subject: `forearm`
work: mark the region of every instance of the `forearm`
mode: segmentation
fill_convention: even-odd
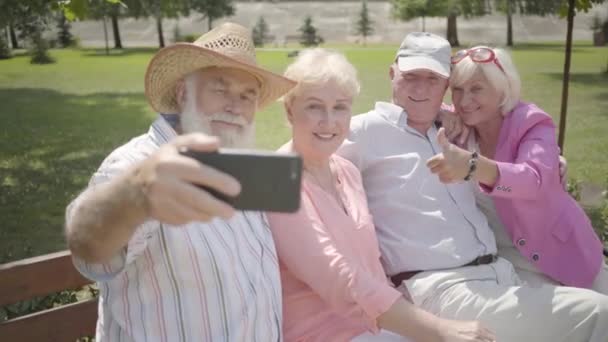
[[[483,156],[479,156],[477,167],[476,171],[473,176],[473,179],[478,182],[489,187],[493,187],[496,183],[498,179],[499,175],[498,167],[495,161],[492,160]]]
[[[83,194],[83,196],[72,210],[71,217],[66,224],[66,235],[69,248],[74,255],[88,262],[97,263],[102,263],[108,260],[127,245],[135,230],[139,226],[146,220],[146,208],[145,197],[136,177],[138,169],[134,168],[122,175],[103,184],[96,186],[95,190]]]
[[[432,342],[441,340],[438,327],[439,323],[439,319],[435,316],[417,307],[408,301],[404,297],[400,297],[390,308],[390,309],[378,317],[377,322],[380,328],[391,331],[402,336],[407,337],[415,341],[427,341]]]

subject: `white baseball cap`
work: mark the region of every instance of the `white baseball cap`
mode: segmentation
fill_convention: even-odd
[[[402,42],[400,47],[397,53],[396,58],[399,70],[405,72],[420,69],[426,69],[438,74],[446,78],[450,77],[450,65],[451,47],[449,42],[445,39],[435,34],[424,32],[414,32],[407,35]]]

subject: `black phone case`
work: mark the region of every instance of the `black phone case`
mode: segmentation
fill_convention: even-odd
[[[211,153],[189,151],[184,151],[182,154],[193,158],[204,164],[212,167],[231,175],[241,183],[241,193],[236,197],[230,197],[204,186],[199,186],[216,197],[230,204],[236,209],[245,210],[280,212],[292,213],[298,210],[300,205],[300,197],[302,166],[302,161],[300,157],[294,154],[282,154],[278,153],[243,150],[234,150],[227,149]]]

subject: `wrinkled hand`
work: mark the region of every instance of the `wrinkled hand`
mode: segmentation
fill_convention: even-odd
[[[469,135],[471,131],[469,127],[465,125],[461,118],[459,116],[452,112],[442,109],[440,112],[440,119],[443,127],[445,127],[446,133],[448,140],[462,146],[467,142]]]
[[[469,167],[469,160],[471,157],[471,152],[463,149],[449,142],[444,128],[443,127],[438,130],[437,138],[438,142],[441,147],[443,152],[436,155],[428,160],[426,164],[432,173],[438,175],[441,182],[447,184],[458,182],[462,182],[468,173]]]
[[[194,159],[180,155],[179,152],[186,149],[205,152],[212,152],[218,149],[219,143],[216,138],[200,134],[191,134],[178,137],[162,147],[146,160],[140,164],[133,175],[133,181],[139,188],[144,195],[147,216],[165,223],[179,225],[194,221],[207,221],[215,217],[230,218],[234,213],[234,208],[194,185],[195,184],[204,185],[230,196],[236,196],[240,191],[240,185],[236,179],[211,167],[202,164]]]
[[[442,342],[495,342],[496,338],[493,332],[483,327],[479,321],[460,321],[441,319],[438,327]]]
[[[568,180],[567,175],[568,168],[567,166],[567,162],[566,158],[560,155],[559,158],[559,167],[560,181],[565,191],[566,190],[567,192],[567,184]]]

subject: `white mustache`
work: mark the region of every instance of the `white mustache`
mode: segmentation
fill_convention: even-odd
[[[221,113],[216,113],[208,115],[207,117],[209,121],[221,121],[232,124],[236,124],[242,126],[248,126],[249,124],[242,116],[220,112]]]

